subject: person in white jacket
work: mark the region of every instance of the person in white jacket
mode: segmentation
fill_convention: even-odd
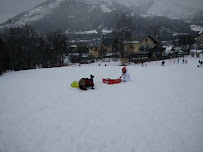
[[[126,67],[123,67],[122,70],[122,74],[120,78],[121,78],[123,82],[127,82],[131,81],[131,79],[130,75],[127,70]]]

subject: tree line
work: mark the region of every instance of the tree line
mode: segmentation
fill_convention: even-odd
[[[7,29],[0,34],[0,75],[5,72],[11,70],[17,71],[22,70],[33,69],[41,67],[46,67],[63,66],[63,61],[64,55],[67,49],[67,41],[68,39],[65,34],[58,30],[54,32],[46,34],[36,34],[36,33],[30,25],[26,25],[22,27],[11,27]]]

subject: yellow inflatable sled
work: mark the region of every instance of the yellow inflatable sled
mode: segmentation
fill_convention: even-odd
[[[79,88],[79,82],[75,81],[73,81],[71,85],[71,87],[78,88]]]

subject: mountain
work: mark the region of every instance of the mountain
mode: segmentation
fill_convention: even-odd
[[[37,32],[51,32],[59,29],[67,33],[88,33],[88,31],[94,31],[94,33],[99,33],[96,31],[111,31],[115,28],[118,21],[121,20],[122,14],[126,14],[127,17],[131,19],[131,20],[134,25],[134,33],[145,34],[150,32],[154,28],[158,28],[162,36],[178,34],[181,33],[190,33],[191,31],[190,25],[202,26],[203,17],[202,16],[202,11],[200,10],[182,7],[173,3],[167,2],[155,2],[148,0],[146,0],[141,3],[135,3],[135,5],[130,5],[123,2],[104,0],[49,0],[44,3],[26,12],[20,14],[0,25],[0,28],[3,29],[9,27],[10,25],[15,26],[22,26],[26,24],[31,24]]]
[[[84,31],[93,29],[97,29],[99,27],[103,26],[107,28],[110,27],[112,28],[112,23],[116,23],[123,11],[128,12],[127,7],[121,6],[118,4],[113,4],[113,2],[102,0],[93,1],[85,0],[50,0],[42,4],[27,12],[25,12],[15,17],[1,25],[2,28],[9,26],[9,22],[16,26],[21,26],[27,24],[32,24],[38,31],[43,32],[53,31],[53,30],[57,29],[73,31]]]

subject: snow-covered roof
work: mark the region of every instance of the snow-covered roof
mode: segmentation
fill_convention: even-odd
[[[129,44],[139,44],[141,42],[137,41],[125,41],[122,43]]]
[[[198,34],[201,35],[199,34],[203,34],[203,30],[201,30]]]
[[[74,48],[78,46],[76,45],[70,45],[70,47]]]

